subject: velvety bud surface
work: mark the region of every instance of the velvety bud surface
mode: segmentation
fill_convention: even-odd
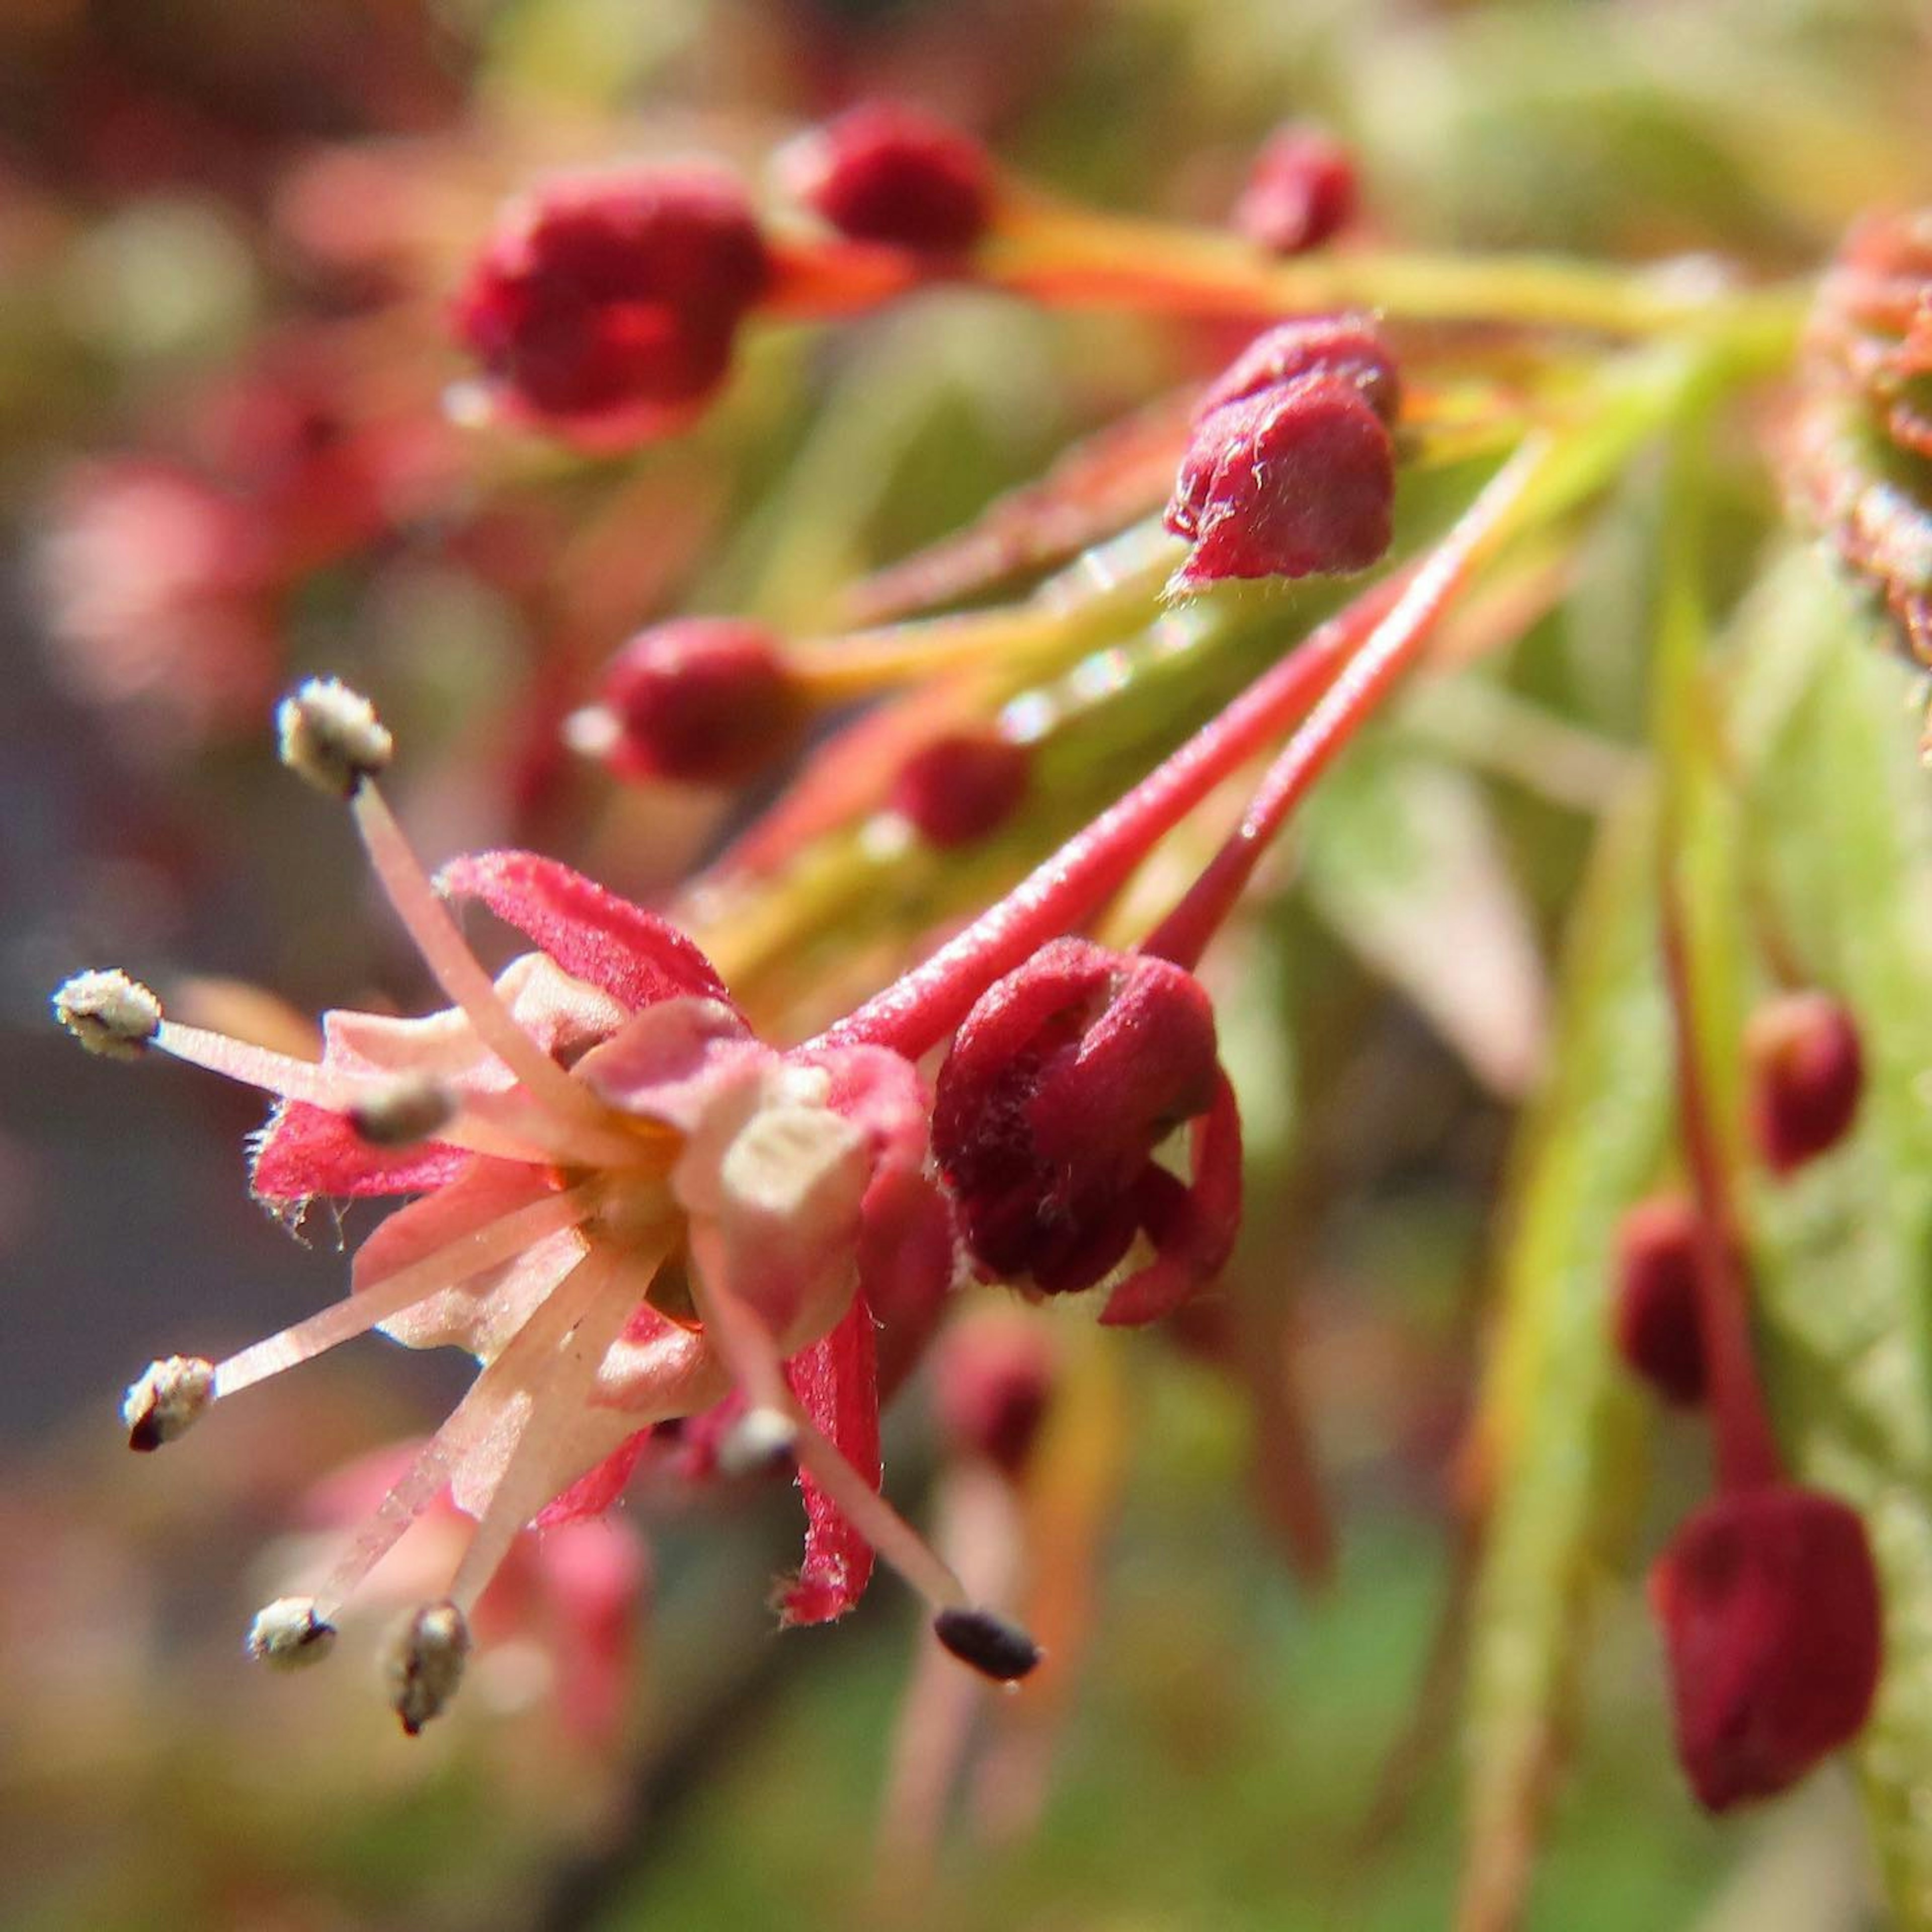
[[[753,776],[785,751],[803,715],[801,699],[772,634],[759,625],[738,620],[685,619],[652,627],[630,640],[605,668],[599,696],[616,726],[609,761],[622,774],[697,784],[733,784]]]
[[[1680,1406],[1695,1406],[1706,1396],[1706,1370],[1700,1321],[1698,1272],[1700,1223],[1694,1204],[1686,1197],[1672,1194],[1640,1202],[1627,1214],[1618,1232],[1614,1316],[1616,1344],[1626,1363],[1665,1399]]]
[[[729,174],[707,166],[645,166],[558,178],[513,206],[478,258],[452,306],[456,334],[480,364],[500,403],[512,413],[567,434],[602,441],[659,433],[689,420],[724,380],[737,326],[767,286],[771,266],[756,215],[741,185]]]
[[[857,106],[795,143],[783,160],[782,182],[791,196],[849,238],[920,251],[958,252],[972,248],[987,227],[994,200],[994,176],[992,160],[976,141],[940,120],[902,104],[879,100]]]
[[[1353,220],[1358,205],[1358,185],[1352,156],[1345,146],[1318,128],[1292,124],[1278,130],[1261,148],[1233,214],[1233,224],[1240,233],[1271,253],[1289,256],[1319,246]]]
[[[1400,382],[1394,356],[1372,321],[1360,315],[1341,314],[1294,320],[1275,326],[1256,338],[1204,392],[1194,414],[1197,424],[1220,408],[1312,376],[1332,376],[1353,381],[1384,423],[1393,424],[1400,408]]]
[[[1863,1053],[1856,1024],[1845,1004],[1829,994],[1814,991],[1783,995],[1757,1010],[1747,1028],[1746,1046],[1749,1073],[1749,1117],[1754,1140],[1764,1161],[1776,1173],[1786,1174],[1836,1146],[1849,1131],[1857,1112],[1864,1086]]]
[[[993,833],[1012,816],[1026,793],[1031,761],[1027,747],[985,731],[945,734],[908,758],[896,778],[890,796],[890,806],[911,823],[928,843],[944,849],[970,844]]]
[[[1782,1484],[1723,1496],[1688,1519],[1652,1571],[1648,1594],[1666,1646],[1678,1755],[1699,1801],[1713,1812],[1786,1790],[1861,1730],[1870,1708],[1882,1660],[1880,1591],[1864,1525],[1856,1512],[1829,1495]]]

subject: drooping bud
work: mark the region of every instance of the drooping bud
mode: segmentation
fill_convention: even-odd
[[[990,1611],[977,1608],[952,1608],[940,1611],[933,1619],[933,1632],[946,1651],[982,1675],[997,1682],[1013,1683],[1031,1674],[1043,1654],[1030,1636],[1018,1626]]]
[[[1069,939],[1054,941],[982,996],[960,1028],[936,1081],[932,1148],[954,1198],[967,1250],[986,1276],[1030,1282],[1046,1293],[1084,1289],[1108,1276],[1143,1232],[1154,1246],[1156,1262],[1114,1290],[1109,1312],[1125,1298],[1138,1321],[1166,1312],[1224,1262],[1238,1218],[1238,1126],[1218,1060],[1212,1005],[1193,976],[1172,964]],[[1154,1150],[1182,1123],[1196,1120],[1194,1184],[1189,1187],[1153,1160]],[[1184,1278],[1168,1281],[1162,1262],[1186,1256]],[[1142,1304],[1144,1277],[1162,1274],[1161,1293]]]
[[[72,976],[53,994],[52,1005],[56,1018],[88,1052],[111,1058],[130,1060],[140,1058],[161,1025],[164,1016],[160,1000],[150,988],[118,970],[89,970]]]
[[[176,1356],[154,1362],[126,1390],[121,1408],[130,1449],[148,1454],[180,1437],[206,1413],[215,1398],[214,1365],[204,1358]]]
[[[928,842],[943,850],[962,847],[987,837],[1009,820],[1026,794],[1032,758],[1027,746],[986,731],[957,731],[936,738],[908,759],[896,777],[889,798],[891,807],[911,823]]]
[[[991,1310],[956,1322],[943,1335],[933,1354],[932,1372],[936,1412],[944,1432],[965,1452],[982,1457],[1010,1479],[1018,1478],[1028,1462],[1052,1400],[1057,1364],[1052,1336],[1038,1320],[1013,1310]]]
[[[456,334],[482,365],[493,403],[512,416],[591,445],[610,446],[676,430],[699,413],[723,382],[738,326],[768,286],[772,266],[756,214],[741,184],[728,173],[706,165],[640,165],[553,179],[512,205],[476,262],[452,306]]]
[[[800,138],[782,153],[778,163],[781,184],[788,194],[848,238],[925,253],[956,254],[970,249],[984,233],[992,215],[996,189],[995,170],[985,149],[973,138],[933,116],[900,102],[878,101],[861,104]]]
[[[392,1702],[407,1735],[417,1736],[425,1724],[443,1712],[460,1686],[472,1644],[467,1621],[457,1604],[446,1600],[424,1606],[412,1614],[394,1643],[386,1666]]]
[[[408,1147],[432,1138],[454,1118],[458,1102],[448,1086],[428,1076],[414,1075],[400,1077],[392,1084],[358,1102],[348,1112],[349,1123],[359,1138],[370,1145],[383,1148]]]
[[[1832,1496],[1786,1483],[1720,1496],[1684,1523],[1651,1572],[1648,1595],[1666,1646],[1678,1756],[1700,1802],[1714,1813],[1786,1790],[1859,1732],[1869,1712],[1881,1669],[1882,1638],[1880,1593],[1864,1526],[1857,1513]]]
[[[1395,464],[1394,446],[1382,420],[1358,383],[1343,376],[1314,375],[1274,387],[1213,410],[1196,424],[1165,518],[1167,529],[1192,541],[1193,549],[1168,587],[1183,592],[1222,580],[1356,572],[1367,568],[1382,556],[1391,541]]]
[[[1686,1196],[1672,1193],[1641,1202],[1627,1213],[1618,1231],[1613,1307],[1614,1330],[1618,1347],[1626,1363],[1666,1400],[1679,1406],[1694,1407],[1705,1399],[1706,1372],[1700,1324],[1699,1276],[1701,1224],[1695,1204]]]
[[[1373,321],[1366,316],[1344,314],[1299,319],[1276,325],[1256,337],[1204,391],[1194,411],[1196,425],[1220,409],[1312,376],[1335,376],[1353,382],[1384,423],[1393,426],[1400,410],[1400,381],[1394,356]]]
[[[1759,1008],[1748,1024],[1745,1045],[1749,1074],[1748,1117],[1754,1140],[1762,1159],[1775,1174],[1785,1174],[1835,1147],[1849,1131],[1857,1112],[1864,1086],[1863,1056],[1857,1024],[1844,1004],[1827,992],[1814,991],[1781,995]]]
[[[244,1642],[248,1657],[273,1669],[286,1671],[303,1668],[322,1660],[333,1650],[338,1634],[335,1626],[322,1617],[314,1598],[298,1596],[279,1598],[264,1606],[253,1619]]]
[[[1359,191],[1352,155],[1344,146],[1318,127],[1291,124],[1276,130],[1261,148],[1233,214],[1233,224],[1240,233],[1271,253],[1288,256],[1318,247],[1348,224],[1356,214]]]
[[[773,634],[754,622],[733,619],[688,618],[658,625],[639,633],[619,651],[604,668],[596,712],[607,727],[604,754],[612,769],[623,776],[704,784],[738,784],[765,770],[788,749],[805,716],[805,702]]]
[[[368,699],[334,678],[309,680],[280,704],[275,716],[281,762],[315,788],[336,797],[350,797],[364,779],[381,774],[393,756],[394,741]]]

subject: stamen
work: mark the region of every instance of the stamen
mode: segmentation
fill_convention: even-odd
[[[407,1736],[416,1736],[424,1724],[444,1711],[459,1688],[472,1645],[467,1619],[454,1604],[446,1601],[425,1605],[414,1612],[393,1645],[386,1666],[392,1703]]]
[[[371,1145],[387,1148],[410,1146],[435,1137],[454,1117],[458,1105],[455,1096],[446,1084],[425,1076],[406,1075],[386,1088],[352,1105],[346,1117],[358,1136]]]
[[[716,1457],[718,1468],[728,1477],[737,1478],[767,1473],[796,1462],[799,1430],[790,1414],[764,1406],[748,1408],[720,1443]]]
[[[586,1186],[539,1199],[490,1221],[418,1261],[370,1284],[306,1319],[243,1349],[212,1370],[214,1395],[224,1398],[373,1328],[436,1292],[456,1286],[514,1257],[536,1243],[583,1222],[596,1209],[596,1190]]]
[[[282,763],[323,793],[340,797],[352,796],[363,782],[387,768],[393,754],[393,740],[368,699],[333,678],[308,680],[279,706],[275,716]]]
[[[324,1659],[334,1648],[337,1636],[335,1627],[320,1616],[315,1599],[296,1595],[276,1599],[265,1606],[254,1618],[244,1642],[249,1658],[278,1670],[302,1669]]]
[[[205,1358],[176,1356],[154,1362],[126,1390],[121,1408],[130,1449],[147,1454],[179,1437],[205,1414],[214,1398],[215,1370]]]
[[[933,1619],[932,1629],[939,1642],[954,1656],[984,1676],[1000,1683],[1013,1683],[1030,1674],[1042,1659],[1040,1648],[1022,1628],[989,1610],[979,1608],[955,1609],[942,1610]]]
[[[53,994],[52,1004],[56,1018],[88,1051],[107,1057],[131,1060],[141,1056],[162,1024],[163,1014],[160,1000],[150,988],[118,970],[86,971],[70,976]]]

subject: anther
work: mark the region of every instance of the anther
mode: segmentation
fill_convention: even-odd
[[[140,1056],[159,1029],[164,1016],[160,1001],[150,988],[118,970],[84,971],[70,976],[52,996],[56,1018],[89,1052],[112,1058],[132,1060]]]
[[[347,1118],[356,1134],[367,1144],[381,1148],[406,1147],[430,1138],[448,1124],[458,1110],[457,1098],[447,1086],[427,1076],[403,1076],[391,1085],[356,1102],[347,1110]]]
[[[281,762],[308,782],[332,796],[352,797],[362,782],[386,769],[393,754],[393,740],[367,698],[333,678],[309,680],[279,705],[276,716]]]
[[[183,1435],[211,1406],[214,1397],[214,1366],[205,1358],[176,1356],[155,1361],[128,1388],[123,1399],[122,1412],[130,1448],[142,1453],[151,1452]]]
[[[332,1651],[337,1636],[336,1627],[320,1616],[316,1600],[311,1597],[295,1596],[278,1598],[264,1606],[254,1618],[244,1642],[249,1658],[277,1670],[293,1670],[320,1661]]]
[[[952,1654],[986,1677],[999,1682],[1015,1682],[1030,1675],[1041,1660],[1042,1652],[1022,1628],[988,1610],[980,1608],[952,1607],[937,1612],[932,1626],[938,1640]]]
[[[770,1472],[791,1465],[796,1458],[799,1433],[795,1420],[779,1408],[763,1405],[750,1407],[722,1438],[716,1456],[719,1472],[730,1478],[739,1478]]]
[[[453,1602],[444,1600],[422,1606],[412,1614],[391,1651],[386,1666],[392,1702],[406,1734],[413,1736],[446,1708],[460,1686],[472,1642],[464,1612]]]

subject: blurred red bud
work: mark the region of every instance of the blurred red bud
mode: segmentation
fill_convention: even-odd
[[[1699,1276],[1701,1222],[1694,1204],[1686,1196],[1668,1194],[1640,1202],[1627,1213],[1619,1228],[1613,1312],[1616,1344],[1626,1363],[1666,1400],[1681,1406],[1695,1406],[1705,1399],[1706,1372],[1700,1324]]]
[[[1028,1460],[1051,1400],[1057,1364],[1052,1338],[1040,1320],[1016,1310],[989,1310],[962,1318],[946,1331],[935,1348],[932,1369],[936,1411],[942,1427],[961,1449],[984,1458],[1010,1479],[1019,1476]]]
[[[944,849],[968,845],[990,835],[1008,820],[1025,796],[1031,760],[1027,747],[986,731],[960,731],[936,738],[906,760],[896,778],[890,795],[890,806],[911,823],[928,843]]]
[[[848,238],[920,252],[956,253],[970,249],[985,232],[992,213],[996,176],[989,156],[974,139],[916,108],[890,100],[862,104],[799,139],[780,158],[781,181],[788,194]]]
[[[1826,992],[1812,991],[1782,995],[1764,1004],[1752,1016],[1745,1034],[1749,1072],[1749,1118],[1753,1138],[1762,1157],[1774,1173],[1784,1175],[1837,1145],[1850,1129],[1857,1112],[1864,1086],[1863,1055],[1856,1022],[1843,1002]]]
[[[1289,256],[1319,246],[1354,219],[1359,198],[1353,156],[1342,144],[1317,127],[1293,124],[1279,129],[1261,148],[1233,214],[1233,224],[1240,233],[1271,253]]]

